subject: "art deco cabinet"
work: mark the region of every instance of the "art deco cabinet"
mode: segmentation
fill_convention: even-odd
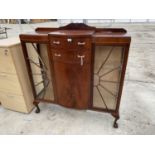
[[[2,105],[3,106],[8,109],[14,110],[20,112],[29,113],[33,108],[34,107],[33,102],[34,99],[32,93],[32,89],[30,84],[28,75],[23,55],[22,50],[20,43],[20,40],[16,38],[9,38],[11,39],[6,39],[1,41],[0,44],[0,101]]]
[[[88,109],[107,112],[111,113],[115,118],[114,127],[118,127],[117,122],[119,118],[119,108],[123,85],[130,43],[131,38],[124,29],[119,29],[107,28],[109,29],[91,27],[84,24],[75,24],[72,23],[66,26],[58,28],[38,28],[32,33],[20,35],[21,42],[30,79],[33,90],[34,100],[34,104],[37,108],[36,113],[40,112],[38,104],[41,101],[59,104],[68,108],[81,109]]]

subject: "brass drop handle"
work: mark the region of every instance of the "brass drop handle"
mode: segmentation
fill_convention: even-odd
[[[57,57],[61,57],[61,54],[55,53],[54,55]]]
[[[83,61],[85,57],[85,55],[77,55],[78,58],[80,58],[80,63],[82,67],[83,65]]]
[[[68,42],[72,42],[72,39],[70,38],[67,39]]]
[[[79,42],[76,44],[80,45],[78,46],[85,45],[85,42]]]
[[[55,44],[59,45],[60,43],[60,41],[53,41],[53,44]]]

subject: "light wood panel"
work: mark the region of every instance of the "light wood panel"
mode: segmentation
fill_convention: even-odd
[[[1,52],[0,53],[0,101],[4,107],[9,109],[21,112],[28,113],[32,110],[34,106],[33,103],[33,97],[32,90],[28,76],[28,75],[24,58],[21,47],[22,46],[18,43],[13,44],[15,45],[8,45],[5,47],[0,48]]]
[[[0,72],[4,73],[15,74],[16,74],[16,70],[14,65],[10,51],[8,48],[0,48],[0,64],[1,68],[0,66]]]
[[[11,94],[9,93],[5,93],[1,91],[0,92],[0,98],[2,106],[8,109],[12,110],[26,113],[28,112],[27,108],[25,104],[25,101],[23,96]]]
[[[33,108],[34,107],[33,102],[34,99],[31,86],[27,71],[25,62],[23,54],[21,47],[21,45],[19,44],[17,45],[16,45],[10,48],[14,64],[15,67],[17,71],[18,78],[22,91],[22,93],[24,97],[26,106],[28,110],[29,113]]]
[[[14,93],[15,94],[22,95],[22,91],[21,88],[17,75],[13,75],[4,73],[0,73],[0,90],[6,92]]]

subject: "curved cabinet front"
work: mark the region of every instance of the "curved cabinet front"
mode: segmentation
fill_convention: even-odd
[[[64,43],[65,41],[67,45],[65,45],[65,47],[69,47],[65,50],[62,49],[63,47],[60,48],[58,43],[57,47],[55,46],[54,50],[52,47],[53,46],[53,42],[55,43],[56,42],[57,43],[61,42],[62,38],[57,37],[57,40],[55,41],[55,37],[50,36],[50,43],[52,42],[52,44],[50,44],[51,47],[50,55],[53,66],[55,82],[57,99],[57,103],[66,107],[81,109],[87,109],[90,102],[91,81],[91,45],[91,41],[89,44],[90,38],[86,38],[80,41],[80,38],[72,38],[73,43],[69,42],[67,43],[67,41],[63,40]],[[90,47],[87,48],[86,49],[84,45],[83,48],[79,49],[78,48],[79,45],[74,42],[78,40],[82,44],[85,39],[87,42],[87,46],[88,44]]]

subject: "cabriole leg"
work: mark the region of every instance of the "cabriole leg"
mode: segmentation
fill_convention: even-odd
[[[35,113],[40,113],[40,109],[38,104],[40,104],[38,102],[34,102],[34,104],[36,107]]]
[[[117,120],[120,118],[115,118],[113,125],[114,128],[118,128],[118,125]]]
[[[115,119],[113,125],[114,128],[118,128],[118,123],[117,122],[120,117],[119,118],[119,113],[112,113],[112,116],[116,118]]]
[[[38,105],[36,105],[36,109],[35,113],[40,113],[40,109]]]

